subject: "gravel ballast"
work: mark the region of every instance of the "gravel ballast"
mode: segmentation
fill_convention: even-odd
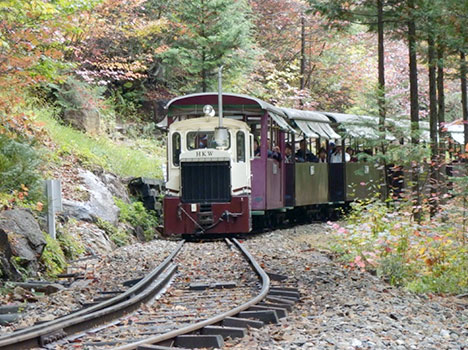
[[[394,349],[398,350],[411,349],[432,350],[449,349],[457,350],[468,349],[468,303],[466,299],[451,297],[419,296],[391,286],[377,277],[365,272],[346,269],[329,258],[327,254],[314,249],[317,241],[323,241],[329,229],[326,224],[317,224],[276,231],[243,241],[245,245],[264,266],[266,270],[290,276],[297,284],[303,297],[286,319],[281,320],[279,324],[249,331],[249,335],[238,342],[227,343],[229,349],[331,349],[348,350],[371,349]]]

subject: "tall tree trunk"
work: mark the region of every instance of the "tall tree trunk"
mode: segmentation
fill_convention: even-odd
[[[430,216],[432,217],[437,213],[438,205],[438,172],[439,164],[437,130],[437,92],[436,69],[436,63],[435,44],[433,31],[431,29],[428,34],[428,52],[429,74],[429,98],[430,130],[431,152],[430,184],[430,191],[431,195],[429,200],[430,208]]]
[[[385,156],[386,150],[385,142],[386,138],[385,128],[386,110],[385,80],[385,61],[384,38],[383,8],[383,0],[377,0],[377,14],[378,36],[378,96],[379,118],[379,129],[382,138],[381,149],[383,155]],[[385,185],[384,199],[387,199],[390,191],[390,184],[388,171],[389,171],[385,157],[383,157],[383,161]]]
[[[409,61],[409,71],[410,93],[410,105],[411,127],[411,142],[413,146],[417,146],[419,143],[419,115],[418,92],[417,60],[416,45],[416,27],[414,15],[415,7],[414,0],[408,0],[408,6],[410,13],[410,17],[408,21],[408,39]],[[413,204],[414,209],[413,212],[414,218],[419,222],[421,218],[421,198],[419,186],[419,166],[412,166],[412,180],[413,184],[412,188],[414,197]]]
[[[446,190],[446,173],[445,175],[446,167],[445,163],[446,153],[446,137],[444,129],[445,117],[445,102],[444,79],[444,60],[445,50],[444,46],[440,43],[438,43],[437,48],[437,89],[438,109],[437,116],[438,120],[439,140],[439,150],[440,168],[439,172],[440,198],[441,198],[440,202],[443,203],[444,201]]]
[[[305,47],[306,43],[305,36],[305,19],[304,15],[302,15],[301,20],[301,51],[300,72],[300,88],[302,91],[305,87],[305,70],[306,64]]]
[[[468,111],[467,88],[467,81],[466,77],[467,73],[467,69],[464,51],[460,51],[460,69],[461,91],[462,112],[464,124],[464,153],[468,152]]]
[[[203,48],[202,57],[202,69],[201,73],[202,83],[202,92],[206,92],[207,90],[207,74],[205,66],[206,58],[206,54]]]

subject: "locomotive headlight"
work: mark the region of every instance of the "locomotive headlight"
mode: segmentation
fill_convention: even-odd
[[[203,107],[203,111],[206,117],[213,117],[215,116],[215,112],[214,108],[210,105],[206,105]]]

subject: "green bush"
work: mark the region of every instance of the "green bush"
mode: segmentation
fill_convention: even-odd
[[[75,259],[85,252],[85,249],[81,241],[77,240],[69,231],[69,227],[76,224],[76,220],[72,219],[63,227],[63,230],[57,234],[57,239],[64,254],[67,259]]]
[[[40,158],[32,146],[26,143],[22,143],[17,140],[11,139],[0,133],[0,192],[10,193],[16,190],[18,191],[23,190],[22,185],[24,185],[30,190],[30,195],[39,195],[40,190],[39,182],[40,176],[38,172],[38,167],[40,163]]]
[[[101,229],[106,232],[106,233],[109,237],[109,239],[119,247],[127,245],[131,242],[127,233],[127,232],[116,227],[110,223],[106,221],[99,218],[97,219],[96,225]]]
[[[156,230],[155,229],[158,225],[158,220],[155,212],[146,210],[142,202],[137,201],[131,204],[128,204],[121,200],[116,197],[115,201],[120,210],[120,220],[129,224],[135,227],[140,227],[143,231],[145,239],[148,241],[153,239],[155,235]]]
[[[418,223],[412,221],[411,205],[402,204],[397,211],[378,201],[363,203],[353,203],[353,208],[347,219],[346,224],[329,223],[335,232],[330,248],[339,254],[343,262],[351,268],[365,269],[374,271],[381,277],[394,285],[401,286],[418,293],[466,293],[468,289],[468,249],[465,239],[466,230],[461,223],[463,214],[458,211],[460,199],[454,198],[446,207],[444,217],[436,217],[429,221]]]
[[[62,272],[67,266],[66,258],[59,243],[59,241],[55,240],[45,233],[44,235],[47,243],[43,251],[41,256],[41,260],[46,270],[46,274],[52,277]]]

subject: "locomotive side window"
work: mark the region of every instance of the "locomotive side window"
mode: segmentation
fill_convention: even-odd
[[[209,148],[216,149],[216,144],[214,136],[214,131],[194,131],[187,133],[187,149],[190,150]],[[230,147],[230,134],[228,133],[229,137],[228,144],[228,150]]]
[[[245,149],[245,136],[244,132],[240,131],[238,131],[236,135],[236,144],[237,158],[237,162],[245,162],[245,158],[246,154]]]
[[[179,166],[180,161],[181,145],[181,137],[179,133],[174,133],[172,136],[172,157],[173,165],[175,166]]]

